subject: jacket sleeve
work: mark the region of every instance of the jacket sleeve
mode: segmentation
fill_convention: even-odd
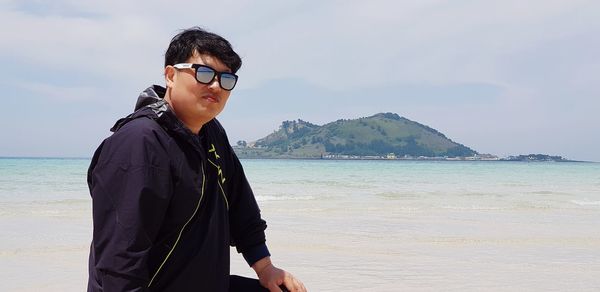
[[[151,275],[148,269],[148,257],[150,249],[156,237],[166,212],[172,191],[168,154],[158,140],[155,130],[139,127],[139,123],[132,121],[131,126],[127,125],[108,138],[96,153],[88,174],[88,182],[92,196],[94,229],[92,247],[93,259],[90,263],[97,281],[105,291],[146,291]]]
[[[241,163],[231,148],[229,148],[231,155],[233,170],[231,177],[232,179],[230,195],[231,199],[229,214],[231,227],[232,245],[235,245],[238,252],[242,253],[247,263],[251,266],[257,261],[265,257],[270,255],[266,245],[265,230],[267,226],[265,221],[261,217],[259,208],[251,188],[244,173]]]

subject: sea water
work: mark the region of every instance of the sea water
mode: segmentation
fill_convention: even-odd
[[[600,291],[600,163],[567,163],[399,161],[269,160],[241,160],[267,224],[267,242],[275,264],[291,272],[303,281],[311,291]],[[86,173],[89,159],[26,159],[2,158],[0,164],[0,255],[0,291],[84,291],[87,279],[87,258],[92,229],[90,200],[86,182]],[[232,273],[253,276],[253,272],[232,248]]]

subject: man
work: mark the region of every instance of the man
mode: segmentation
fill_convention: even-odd
[[[165,88],[155,85],[142,92],[138,99],[134,113],[118,121],[112,129],[113,135],[103,141],[94,154],[88,173],[88,181],[93,203],[94,232],[90,251],[88,291],[225,291],[237,289],[241,291],[266,291],[261,285],[271,291],[306,291],[302,283],[288,273],[272,265],[265,241],[266,222],[261,219],[260,212],[241,165],[230,145],[224,130],[215,118],[223,109],[238,78],[235,73],[241,67],[241,60],[228,41],[217,35],[198,28],[190,28],[173,37],[165,56]],[[229,275],[229,245],[235,246],[256,273],[260,281]]]

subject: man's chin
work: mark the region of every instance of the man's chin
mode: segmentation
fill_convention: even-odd
[[[198,115],[198,118],[203,120],[207,122],[217,117],[220,112],[221,111],[215,111],[207,110]]]
[[[210,119],[212,119],[216,117],[222,112],[222,108],[216,109],[212,108],[214,109],[209,108],[208,110],[207,108],[206,116],[210,117]]]

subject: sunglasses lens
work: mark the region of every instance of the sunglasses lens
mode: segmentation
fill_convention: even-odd
[[[215,75],[215,71],[209,68],[203,67],[199,67],[196,72],[196,79],[201,83],[207,84],[211,82],[212,82],[213,79]]]
[[[228,90],[232,90],[236,84],[237,80],[237,79],[235,75],[226,73],[222,73],[220,77],[220,84],[223,89]]]

